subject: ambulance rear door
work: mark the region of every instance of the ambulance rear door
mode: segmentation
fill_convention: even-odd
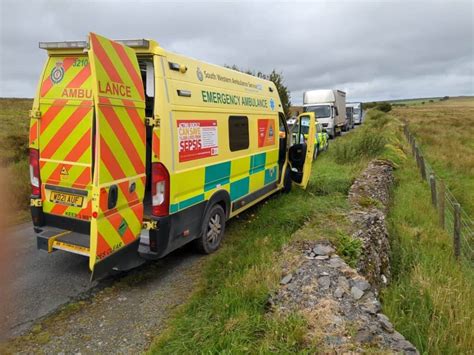
[[[128,259],[137,257],[137,253],[143,218],[143,202],[146,175],[145,171],[146,141],[144,87],[135,51],[128,47],[91,32],[89,38],[90,46],[88,56],[91,67],[95,114],[95,123],[93,191],[90,258],[89,265],[94,277],[98,277],[112,268],[124,262]]]

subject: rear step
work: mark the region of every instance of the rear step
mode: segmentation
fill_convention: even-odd
[[[62,250],[81,255],[89,257],[90,255],[90,236],[85,234],[70,231],[56,228],[47,227],[37,234],[37,243],[38,249],[45,250],[49,252],[52,252],[56,250]]]

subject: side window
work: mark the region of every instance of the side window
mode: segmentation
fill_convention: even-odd
[[[282,138],[286,138],[286,133],[285,120],[284,115],[280,113],[279,116],[279,137]]]
[[[229,130],[229,144],[231,152],[247,149],[249,148],[249,136],[248,117],[244,116],[230,116],[228,124]]]

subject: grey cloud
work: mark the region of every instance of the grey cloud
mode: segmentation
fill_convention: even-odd
[[[93,31],[112,38],[151,38],[157,40],[164,48],[216,64],[235,64],[245,69],[268,72],[274,69],[283,72],[295,104],[301,103],[302,92],[307,89],[326,88],[341,88],[347,90],[349,99],[361,100],[448,95],[474,95],[473,67],[474,55],[473,3],[469,1],[378,1],[341,1],[334,2],[169,2],[165,3],[116,1],[1,1],[1,59],[0,96],[33,96],[45,56],[44,52],[38,49],[37,42],[44,40],[63,40],[84,39],[89,31]]]

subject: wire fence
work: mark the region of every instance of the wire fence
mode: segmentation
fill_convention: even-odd
[[[457,259],[464,258],[469,262],[474,264],[474,221],[462,207],[445,183],[436,173],[425,157],[413,134],[409,130],[408,126],[405,122],[404,127],[404,133],[412,149],[412,153],[415,159],[422,178],[427,181],[431,190],[431,199],[433,206],[437,209],[440,226],[446,230],[453,238],[453,246],[454,254]]]

